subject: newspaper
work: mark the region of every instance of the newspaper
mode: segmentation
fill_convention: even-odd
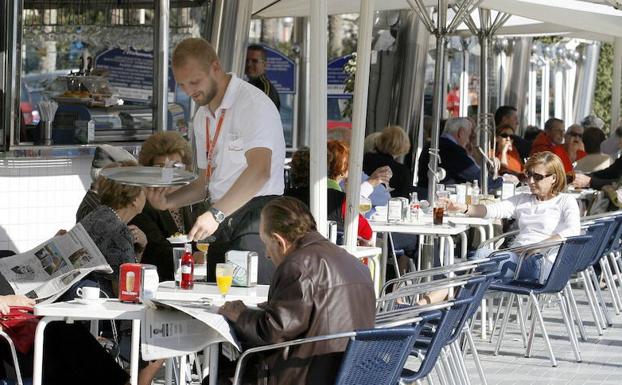
[[[112,273],[113,271],[100,251],[80,223],[63,235],[57,236],[24,253],[0,259],[0,272],[10,285],[16,294],[21,294],[34,299],[39,303],[51,303],[59,297],[74,284],[93,271],[100,271],[106,273]]]
[[[152,299],[151,303],[156,306],[151,306],[146,310],[145,319],[145,325],[142,329],[141,350],[144,360],[153,360],[174,357],[199,351],[214,343],[228,342],[241,352],[241,348],[229,324],[223,316],[217,313],[218,307],[211,304],[210,300],[192,301],[158,300]]]

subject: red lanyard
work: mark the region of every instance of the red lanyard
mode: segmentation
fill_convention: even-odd
[[[213,139],[210,136],[209,124],[210,122],[209,117],[206,117],[206,145],[207,157],[206,176],[208,180],[211,176],[212,172],[212,161],[214,154],[214,149],[219,137],[223,121],[224,121],[226,110],[222,109],[216,128]]]

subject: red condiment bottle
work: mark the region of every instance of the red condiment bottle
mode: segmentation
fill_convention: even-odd
[[[181,276],[180,289],[192,289],[194,282],[194,260],[192,254],[192,249],[191,244],[187,243],[185,246],[185,251],[181,259],[180,265],[181,269]]]

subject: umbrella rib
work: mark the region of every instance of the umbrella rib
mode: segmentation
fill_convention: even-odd
[[[430,17],[428,13],[424,4],[419,0],[407,0],[408,4],[414,11],[418,13],[422,20],[422,21],[430,33],[434,33],[435,29],[436,29],[434,23]]]

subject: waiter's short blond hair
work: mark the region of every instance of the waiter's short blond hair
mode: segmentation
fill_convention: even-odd
[[[174,49],[172,57],[172,67],[177,68],[182,67],[188,63],[189,59],[193,59],[200,63],[206,71],[212,63],[219,59],[212,45],[206,40],[202,38],[187,38],[180,42]]]

